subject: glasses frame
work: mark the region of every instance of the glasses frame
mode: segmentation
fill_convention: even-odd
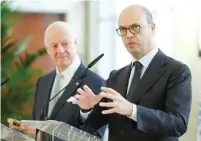
[[[125,36],[127,35],[127,30],[129,30],[131,32],[129,33],[136,34],[140,33],[140,27],[142,27],[138,24],[133,24],[128,27],[129,28],[124,27],[122,27],[126,29],[125,35],[124,34],[122,35],[120,33],[120,28],[116,29],[117,34],[120,36]],[[133,26],[137,26],[139,29],[139,31],[134,33],[130,28]]]

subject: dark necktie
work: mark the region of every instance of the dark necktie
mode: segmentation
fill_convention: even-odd
[[[140,81],[141,71],[142,66],[140,62],[138,61],[137,61],[133,63],[133,66],[135,66],[134,77],[133,75],[132,81],[130,85],[130,86],[127,96],[127,100],[132,101],[137,87]]]

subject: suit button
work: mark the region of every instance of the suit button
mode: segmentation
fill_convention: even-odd
[[[120,132],[121,135],[125,133],[124,132],[122,129]]]

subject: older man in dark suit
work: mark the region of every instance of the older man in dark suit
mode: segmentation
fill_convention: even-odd
[[[82,77],[76,81],[69,83],[72,79],[76,78],[79,74],[85,70],[86,68],[81,61],[78,56],[76,51],[77,47],[77,38],[72,26],[65,22],[57,21],[48,26],[45,32],[44,41],[46,48],[48,54],[55,65],[57,69],[55,69],[46,75],[40,77],[37,83],[36,87],[35,100],[33,110],[33,120],[41,120],[41,113],[44,107],[50,99],[56,95],[61,89],[68,85],[68,87],[57,96],[49,103],[47,108],[45,108],[43,119],[47,118],[53,120],[62,121],[75,127],[79,127],[78,118],[79,113],[80,109],[78,105],[74,105],[71,103],[64,102],[69,98],[74,95],[78,87],[82,87],[84,85],[89,85],[95,93],[99,93],[101,90],[101,86],[105,86],[105,81],[101,77],[89,70],[87,71],[85,76]],[[20,125],[23,124],[19,121],[10,119],[9,121],[10,127],[16,130],[23,130],[28,135],[34,137],[36,130],[28,126],[23,125],[23,129]],[[12,123],[17,122],[20,126],[16,126]],[[46,138],[41,140],[50,140]],[[65,104],[63,107],[63,102]]]
[[[176,60],[165,55],[161,50],[157,48],[154,37],[155,35],[155,25],[153,22],[151,13],[144,7],[137,5],[132,5],[123,10],[119,17],[117,33],[121,38],[127,50],[133,57],[132,63],[118,70],[112,71],[107,81],[107,87],[102,88],[102,92],[98,95],[90,89],[90,86],[84,86],[84,89],[78,89],[78,93],[75,97],[76,99],[73,103],[78,105],[83,109],[88,110],[88,112],[80,114],[80,119],[88,129],[92,131],[97,129],[107,123],[109,130],[109,141],[178,141],[180,136],[182,136],[187,130],[188,121],[191,107],[191,73],[188,67],[184,64]]]

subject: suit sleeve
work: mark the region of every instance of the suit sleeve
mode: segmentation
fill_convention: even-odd
[[[137,106],[137,120],[138,118],[137,124],[137,128],[143,132],[160,134],[166,136],[171,136],[178,137],[182,135],[186,132],[190,112],[192,95],[191,84],[191,74],[189,68],[185,65],[184,65],[179,69],[175,70],[168,81],[168,85],[167,87],[165,105],[166,109],[165,111],[150,109],[145,107],[139,106]]]
[[[35,90],[34,101],[32,113],[32,120],[36,120],[36,104],[37,100],[38,88],[39,83],[40,79],[40,77],[37,82]]]
[[[89,132],[93,132],[97,130],[103,126],[107,124],[107,115],[104,115],[100,112],[103,110],[99,105],[98,103],[94,108],[90,115],[88,117],[84,124],[85,124],[85,126]],[[109,86],[110,84],[110,78],[106,81],[106,86]],[[100,101],[102,101],[106,102],[108,100],[104,98]],[[110,73],[110,77],[111,76],[111,75],[113,71]]]

